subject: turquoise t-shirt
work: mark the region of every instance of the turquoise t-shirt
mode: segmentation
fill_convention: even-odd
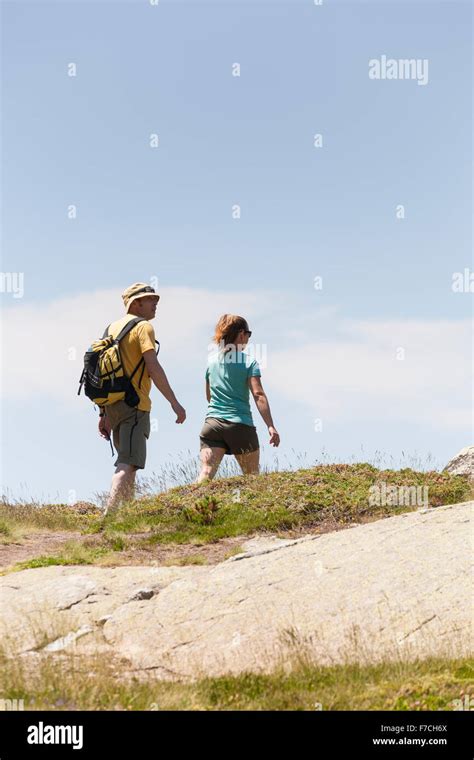
[[[210,357],[206,373],[206,378],[209,382],[211,399],[207,410],[206,417],[215,417],[252,426],[253,422],[250,406],[250,392],[248,381],[249,377],[260,377],[261,373],[257,361],[242,351],[234,349],[225,353],[220,351]]]

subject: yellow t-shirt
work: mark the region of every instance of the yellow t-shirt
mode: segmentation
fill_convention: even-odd
[[[154,327],[147,320],[143,320],[133,327],[120,343],[120,351],[125,373],[129,378],[140,361],[143,352],[156,348]],[[132,383],[139,396],[138,410],[151,411],[150,393],[152,384],[146,366],[142,365],[133,376]],[[136,317],[132,314],[127,314],[122,318],[110,324],[108,334],[115,338],[128,321]],[[142,375],[140,387],[139,382]]]

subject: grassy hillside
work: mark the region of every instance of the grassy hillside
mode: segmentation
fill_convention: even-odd
[[[256,476],[236,476],[198,485],[192,484],[176,487],[164,493],[140,498],[124,506],[115,514],[104,519],[100,509],[92,504],[81,502],[74,505],[0,504],[0,540],[4,549],[28,541],[32,548],[27,558],[17,562],[2,561],[3,567],[14,565],[14,569],[55,564],[143,564],[158,560],[164,564],[218,562],[239,550],[239,539],[266,533],[295,537],[310,532],[325,532],[427,506],[434,508],[440,505],[465,501],[473,498],[473,487],[467,477],[434,471],[422,472],[407,468],[399,470],[381,470],[369,464],[334,464],[292,471],[266,473]],[[395,503],[370,503],[371,489],[375,485],[389,493],[390,487],[407,488],[403,496],[392,498]],[[62,541],[58,551],[45,551],[41,537],[59,530]],[[420,502],[426,495],[428,503]]]

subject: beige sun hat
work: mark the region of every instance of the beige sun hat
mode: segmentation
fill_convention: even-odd
[[[137,299],[152,295],[155,296],[158,303],[160,296],[156,292],[154,288],[146,283],[138,282],[130,286],[122,293],[122,297],[127,313],[132,302]]]

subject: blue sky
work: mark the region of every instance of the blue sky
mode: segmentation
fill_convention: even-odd
[[[404,451],[431,452],[441,465],[471,438],[471,380],[469,371],[471,294],[451,291],[452,274],[472,266],[471,189],[471,6],[467,3],[342,3],[330,2],[190,3],[161,1],[157,7],[145,2],[2,3],[3,147],[2,272],[24,272],[24,297],[0,292],[4,339],[2,379],[2,484],[11,492],[64,501],[72,490],[83,500],[108,487],[112,460],[95,431],[95,414],[87,399],[74,397],[81,356],[91,340],[122,313],[120,293],[131,282],[157,277],[163,297],[155,324],[163,364],[188,414],[188,424],[179,430],[156,389],[152,396],[159,427],[150,444],[147,474],[186,450],[197,451],[199,430],[205,411],[201,382],[209,335],[222,310],[243,313],[252,323],[255,341],[266,346],[269,364],[262,374],[282,437],[281,460],[295,461],[295,452],[306,452],[311,462],[326,448],[336,459],[381,450],[397,458]],[[368,60],[382,56],[429,60],[429,83],[368,79]],[[232,219],[232,204],[241,204],[241,219]],[[323,134],[323,148],[313,147],[314,133]],[[394,362],[394,351],[402,346],[407,358]],[[159,148],[149,147],[150,134],[159,134]],[[77,205],[77,219],[68,219],[68,205]],[[314,418],[323,419],[323,432],[314,432]],[[405,219],[396,218],[397,203],[405,206]],[[323,277],[323,290],[314,289],[314,276]],[[241,77],[231,76],[234,62],[240,63]],[[76,63],[77,76],[67,76],[70,62]],[[266,432],[258,420],[262,444]]]

